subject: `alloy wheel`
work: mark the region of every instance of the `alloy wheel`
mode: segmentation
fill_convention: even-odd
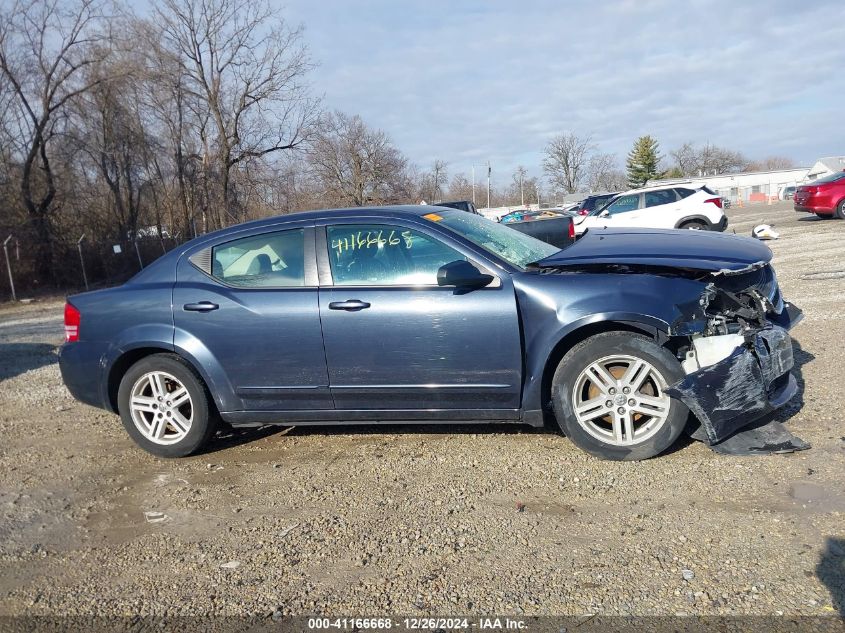
[[[643,442],[657,433],[667,420],[672,400],[665,392],[667,384],[661,373],[652,365],[643,359],[627,355],[615,355],[599,359],[587,366],[578,376],[573,387],[572,400],[577,422],[587,433],[604,443],[616,446],[629,446]]]
[[[189,433],[193,419],[193,408],[190,394],[185,386],[173,375],[162,371],[154,371],[142,375],[133,385],[129,403],[132,420],[139,432],[147,439],[157,444],[168,445],[178,443]]]

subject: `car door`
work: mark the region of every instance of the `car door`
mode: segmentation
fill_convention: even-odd
[[[674,228],[680,216],[681,212],[677,194],[674,189],[663,189],[643,193],[643,209],[638,212],[639,217],[635,218],[636,226],[640,226],[656,228]]]
[[[596,224],[600,226],[616,227],[639,226],[640,216],[638,215],[641,207],[642,195],[637,193],[622,195],[617,198],[600,212],[599,216],[592,216],[596,218]]]
[[[313,227],[266,229],[228,238],[201,248],[180,260],[173,295],[173,309],[177,348],[188,350],[203,365],[221,373],[233,389],[235,410],[273,410],[332,409],[320,322]]]
[[[521,399],[522,359],[520,332],[514,291],[510,278],[500,272],[486,288],[469,291],[437,286],[437,270],[445,263],[473,257],[441,235],[399,221],[328,223],[323,234],[318,231],[317,247],[321,281],[320,310],[332,394],[337,409],[402,411],[389,417],[410,416],[406,419],[444,418],[444,411],[452,412],[452,419],[517,419]]]

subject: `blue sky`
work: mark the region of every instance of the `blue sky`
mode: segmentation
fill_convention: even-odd
[[[370,125],[386,130],[406,156],[425,169],[436,157],[448,161],[450,173],[469,172],[472,165],[491,160],[496,182],[507,182],[517,164],[524,164],[533,175],[540,175],[543,148],[550,137],[568,131],[591,135],[600,152],[616,153],[621,163],[637,135],[656,135],[664,153],[688,140],[715,143],[757,158],[778,153],[807,165],[820,156],[845,154],[845,43],[845,2],[654,0],[572,2],[537,0],[486,1],[474,0],[287,0],[282,13],[291,22],[305,24],[305,39],[319,67],[313,73],[314,88],[325,96],[325,107],[360,114]]]

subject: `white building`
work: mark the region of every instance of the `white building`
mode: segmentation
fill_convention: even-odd
[[[827,157],[818,159],[816,163],[809,170],[807,176],[807,181],[815,180],[835,172],[845,171],[845,156],[837,156],[835,157]]]
[[[734,202],[739,200],[755,202],[765,201],[770,197],[778,197],[785,187],[796,186],[805,181],[810,170],[806,167],[799,168],[753,172],[726,174],[679,179],[655,179],[648,182],[648,186],[655,185],[689,183],[695,186],[706,186],[722,197]]]

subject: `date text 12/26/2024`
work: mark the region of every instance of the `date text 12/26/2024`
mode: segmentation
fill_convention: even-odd
[[[394,618],[317,618],[308,618],[308,629],[316,631],[325,630],[354,630],[358,631],[419,630],[425,631],[438,630],[523,630],[527,628],[524,620],[501,617],[468,618],[464,617],[430,617]]]

